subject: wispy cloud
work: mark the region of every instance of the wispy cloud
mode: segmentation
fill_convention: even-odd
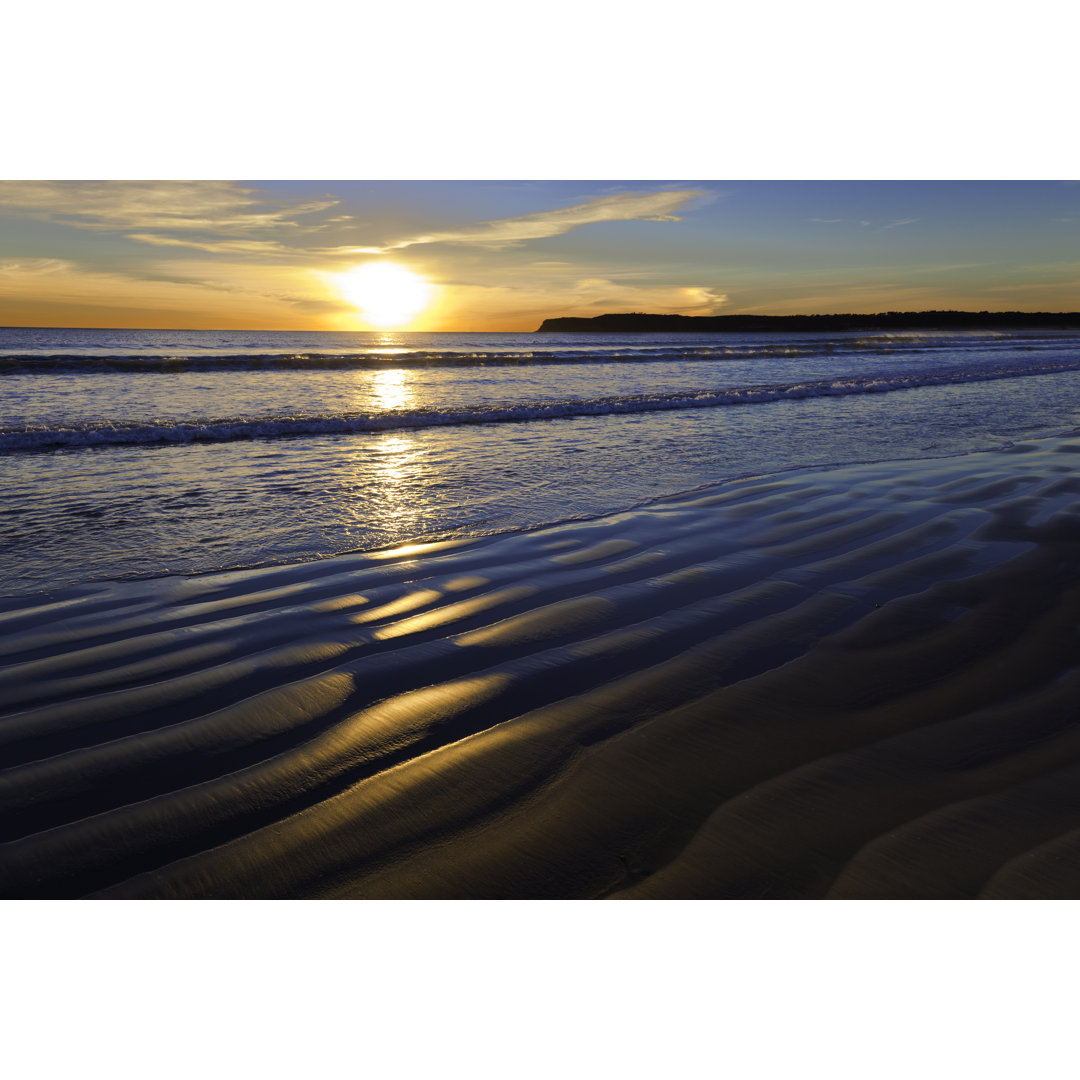
[[[636,220],[662,222],[673,222],[682,220],[673,213],[691,199],[707,194],[699,190],[676,190],[647,193],[633,192],[597,197],[573,206],[543,211],[518,217],[482,222],[459,229],[432,232],[399,240],[377,250],[384,252],[416,245],[442,243],[471,245],[497,249],[519,245],[528,240],[558,236],[584,225],[606,222]],[[367,254],[373,249],[353,249]]]
[[[209,239],[198,234],[172,236],[152,233],[127,233],[124,238],[156,246],[188,248],[214,254],[274,256],[279,256],[301,261],[330,258],[347,258],[362,254],[371,255],[385,254],[390,249],[379,247],[359,247],[352,245],[339,245],[328,247],[316,247],[299,244],[287,244],[271,239]]]
[[[859,220],[845,219],[838,218],[832,219],[815,218],[806,219],[811,223],[834,224],[844,223],[851,224],[856,224],[861,228],[865,228],[890,229],[911,224],[916,222],[920,219],[914,218],[899,219],[886,224],[876,225],[871,221],[863,219]]]
[[[329,294],[312,275],[299,274],[290,266],[264,266],[252,277],[247,259],[221,260],[211,265],[194,255],[191,260],[169,261],[170,272],[106,268],[82,262],[47,258],[0,258],[0,322],[4,314],[21,319],[54,317],[55,311],[70,310],[70,304],[100,321],[90,325],[170,325],[168,321],[183,316],[197,326],[251,328],[266,326],[301,329],[310,328],[312,314],[332,319],[353,313],[355,307]]]
[[[37,275],[53,273],[69,270],[72,264],[66,260],[43,257],[31,257],[12,260],[0,261],[0,274]]]
[[[996,293],[1003,292],[1046,292],[1051,288],[1069,288],[1075,290],[1080,287],[1080,278],[1075,278],[1071,280],[1063,280],[1052,282],[1009,283],[1000,285],[988,286],[985,291]]]
[[[180,237],[143,233],[125,233],[127,239],[158,246],[174,246],[194,249],[217,254],[293,254],[295,249],[272,240],[228,240],[216,241],[204,240],[188,237]]]
[[[575,307],[589,306],[611,310],[634,310],[659,308],[675,313],[711,314],[727,302],[728,296],[707,286],[682,286],[632,285],[624,281],[598,277],[581,279],[573,286],[572,294]]]
[[[166,230],[234,234],[260,229],[295,228],[300,224],[294,219],[339,205],[334,198],[311,202],[274,203],[257,190],[226,181],[0,181],[0,208],[13,209],[35,218],[82,228],[122,231]]]
[[[954,272],[958,270],[969,269],[988,265],[986,263],[978,262],[969,262],[967,263],[962,263],[931,265],[920,266],[920,272],[925,273],[948,272]]]

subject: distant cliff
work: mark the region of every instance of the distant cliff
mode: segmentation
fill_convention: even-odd
[[[910,312],[891,312],[873,314],[786,315],[782,316],[752,315],[691,316],[636,313],[607,314],[590,318],[566,317],[545,319],[536,332],[656,333],[679,332],[687,333],[781,331],[787,332],[869,330],[1036,329],[1080,329],[1080,312],[1064,313],[933,311]]]

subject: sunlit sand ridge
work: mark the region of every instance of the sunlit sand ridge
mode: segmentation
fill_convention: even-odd
[[[749,479],[619,516],[525,533],[353,555],[302,565],[83,588],[42,602],[10,601],[0,616],[1,880],[4,897],[217,898],[692,898],[1001,898],[1080,897],[1080,730],[1075,723],[1080,602],[1080,439],[1059,439],[940,461],[877,464]]]

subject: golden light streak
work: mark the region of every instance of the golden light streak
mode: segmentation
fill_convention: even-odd
[[[403,409],[413,402],[413,394],[408,384],[408,371],[400,369],[391,369],[372,373],[372,379],[376,405],[382,410]]]

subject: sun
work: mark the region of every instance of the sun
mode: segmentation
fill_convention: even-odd
[[[343,297],[360,309],[366,321],[376,328],[396,327],[408,322],[428,306],[434,287],[422,277],[396,263],[370,262],[335,276],[337,287]]]

